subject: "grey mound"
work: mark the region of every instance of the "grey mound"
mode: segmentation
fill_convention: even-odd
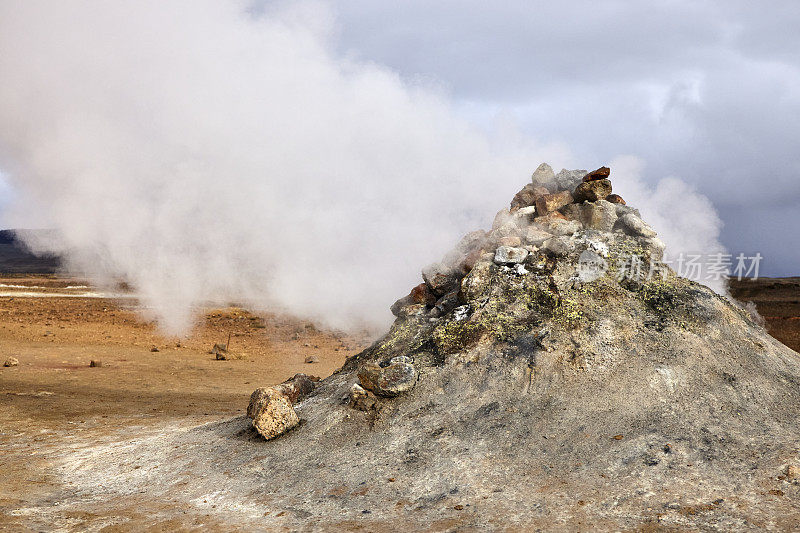
[[[800,461],[800,356],[771,337],[737,304],[666,269],[653,279],[620,277],[627,256],[658,260],[664,247],[632,207],[582,204],[562,207],[559,215],[575,222],[572,234],[546,237],[546,226],[527,216],[510,219],[493,230],[518,235],[523,250],[495,261],[498,240],[493,233],[457,250],[470,261],[442,261],[457,267],[426,271],[425,280],[438,301],[396,303],[398,318],[385,336],[351,359],[295,407],[301,424],[272,441],[265,441],[237,422],[218,428],[232,437],[216,468],[227,476],[214,490],[235,487],[270,510],[259,522],[262,527],[298,530],[335,529],[472,531],[483,530],[797,530],[800,526],[800,482],[796,475]],[[608,269],[588,278],[580,269],[587,259]],[[569,187],[579,187],[578,175],[569,174]],[[403,305],[414,305],[414,312],[402,312]]]

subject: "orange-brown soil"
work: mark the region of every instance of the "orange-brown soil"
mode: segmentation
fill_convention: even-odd
[[[752,301],[756,306],[759,313],[765,320],[767,329],[771,335],[794,350],[800,353],[800,277],[791,278],[763,278],[756,280],[732,280],[731,285],[731,292],[734,297],[743,302]]]
[[[318,330],[313,324],[289,317],[266,314],[257,316],[237,308],[205,309],[193,333],[180,338],[163,337],[153,324],[142,321],[132,298],[116,299],[74,296],[88,289],[66,289],[86,284],[77,280],[39,276],[0,279],[0,365],[11,356],[19,360],[19,366],[0,368],[0,472],[0,529],[23,530],[28,518],[18,512],[30,500],[52,492],[59,483],[51,477],[42,452],[62,446],[65,434],[99,439],[129,427],[143,428],[168,421],[189,420],[195,423],[238,415],[245,412],[250,394],[257,387],[279,383],[299,372],[326,377],[343,364],[345,358],[361,350],[369,340],[365,337]],[[230,350],[236,359],[219,361],[209,352],[215,343],[226,344],[230,333]],[[12,293],[59,294],[54,297],[24,297],[8,295]],[[92,517],[77,520],[83,528],[94,524]],[[304,363],[307,356],[316,356],[317,363]],[[100,367],[89,367],[92,360],[101,362]],[[37,287],[28,290],[13,286]]]

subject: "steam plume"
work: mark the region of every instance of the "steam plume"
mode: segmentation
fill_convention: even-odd
[[[29,1],[0,4],[0,164],[20,196],[6,222],[17,226],[29,209],[48,214],[46,221],[64,236],[60,243],[31,243],[40,249],[67,252],[71,268],[105,282],[120,276],[128,280],[167,332],[177,333],[189,328],[198,305],[233,301],[255,308],[284,309],[335,327],[384,326],[389,318],[388,305],[418,280],[419,267],[435,259],[465,231],[489,225],[494,211],[505,204],[541,160],[559,166],[574,166],[569,150],[559,145],[542,145],[506,129],[488,134],[458,116],[441,89],[405,82],[388,69],[333,54],[334,27],[330,14],[313,3],[252,14],[246,3],[206,1],[114,3]],[[666,219],[655,224],[662,232],[675,221]]]

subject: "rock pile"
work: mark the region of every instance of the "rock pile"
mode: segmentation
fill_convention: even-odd
[[[527,184],[514,197],[509,208],[497,212],[490,232],[476,231],[468,234],[439,262],[428,266],[422,271],[423,283],[413,288],[409,294],[396,302],[391,308],[396,317],[420,316],[439,317],[466,303],[461,281],[481,262],[492,261],[496,264],[509,266],[540,262],[548,256],[563,257],[575,250],[578,241],[597,232],[615,233],[641,238],[644,258],[658,261],[662,258],[664,246],[652,229],[641,219],[638,211],[627,206],[621,196],[612,194],[609,167],[602,167],[592,172],[563,169],[556,175],[550,166],[543,162],[533,174],[531,183]]]

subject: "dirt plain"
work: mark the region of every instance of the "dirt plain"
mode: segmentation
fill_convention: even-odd
[[[204,309],[196,329],[188,337],[172,338],[161,336],[153,324],[141,320],[136,301],[125,295],[103,296],[80,280],[51,276],[20,276],[0,278],[0,363],[13,356],[20,364],[0,371],[0,531],[46,530],[50,529],[119,531],[232,530],[231,522],[219,522],[210,506],[207,512],[182,507],[185,503],[145,501],[140,498],[123,498],[104,507],[90,506],[80,510],[59,511],[60,500],[69,494],[69,483],[52,471],[53,457],[79,448],[82,443],[111,441],[128,432],[140,435],[166,424],[187,427],[243,415],[250,393],[257,387],[278,383],[299,372],[326,377],[343,364],[346,358],[365,348],[371,340],[366,334],[356,336],[318,330],[313,324],[290,317],[268,314],[257,316],[238,308]],[[733,282],[732,291],[737,298],[755,303],[771,334],[794,350],[800,350],[800,278]],[[219,362],[209,351],[214,344],[227,342],[236,359]],[[174,518],[153,520],[152,511],[171,506]],[[307,356],[315,356],[317,363],[304,363]],[[90,361],[99,361],[102,366],[90,367]]]
[[[141,320],[135,300],[127,297],[107,298],[92,292],[82,280],[43,276],[17,276],[0,280],[0,364],[14,356],[20,365],[0,370],[0,531],[36,530],[39,520],[29,515],[30,503],[51,500],[55,509],[64,485],[51,474],[49,457],[75,440],[98,440],[128,430],[135,432],[164,423],[197,424],[245,413],[250,393],[257,387],[279,383],[299,372],[324,377],[342,365],[345,358],[358,352],[369,342],[369,338],[319,330],[313,324],[289,317],[267,314],[256,316],[238,308],[206,309],[193,333],[180,339],[161,336],[154,325]],[[147,523],[147,512],[120,501],[119,514],[153,531],[213,526],[211,515],[179,523]],[[102,528],[105,517],[86,512],[67,521],[77,530]],[[219,361],[209,352],[215,343],[226,344],[230,333],[230,350],[236,359]],[[303,362],[310,356],[317,358],[315,363]],[[100,362],[101,366],[90,367],[90,361]]]

